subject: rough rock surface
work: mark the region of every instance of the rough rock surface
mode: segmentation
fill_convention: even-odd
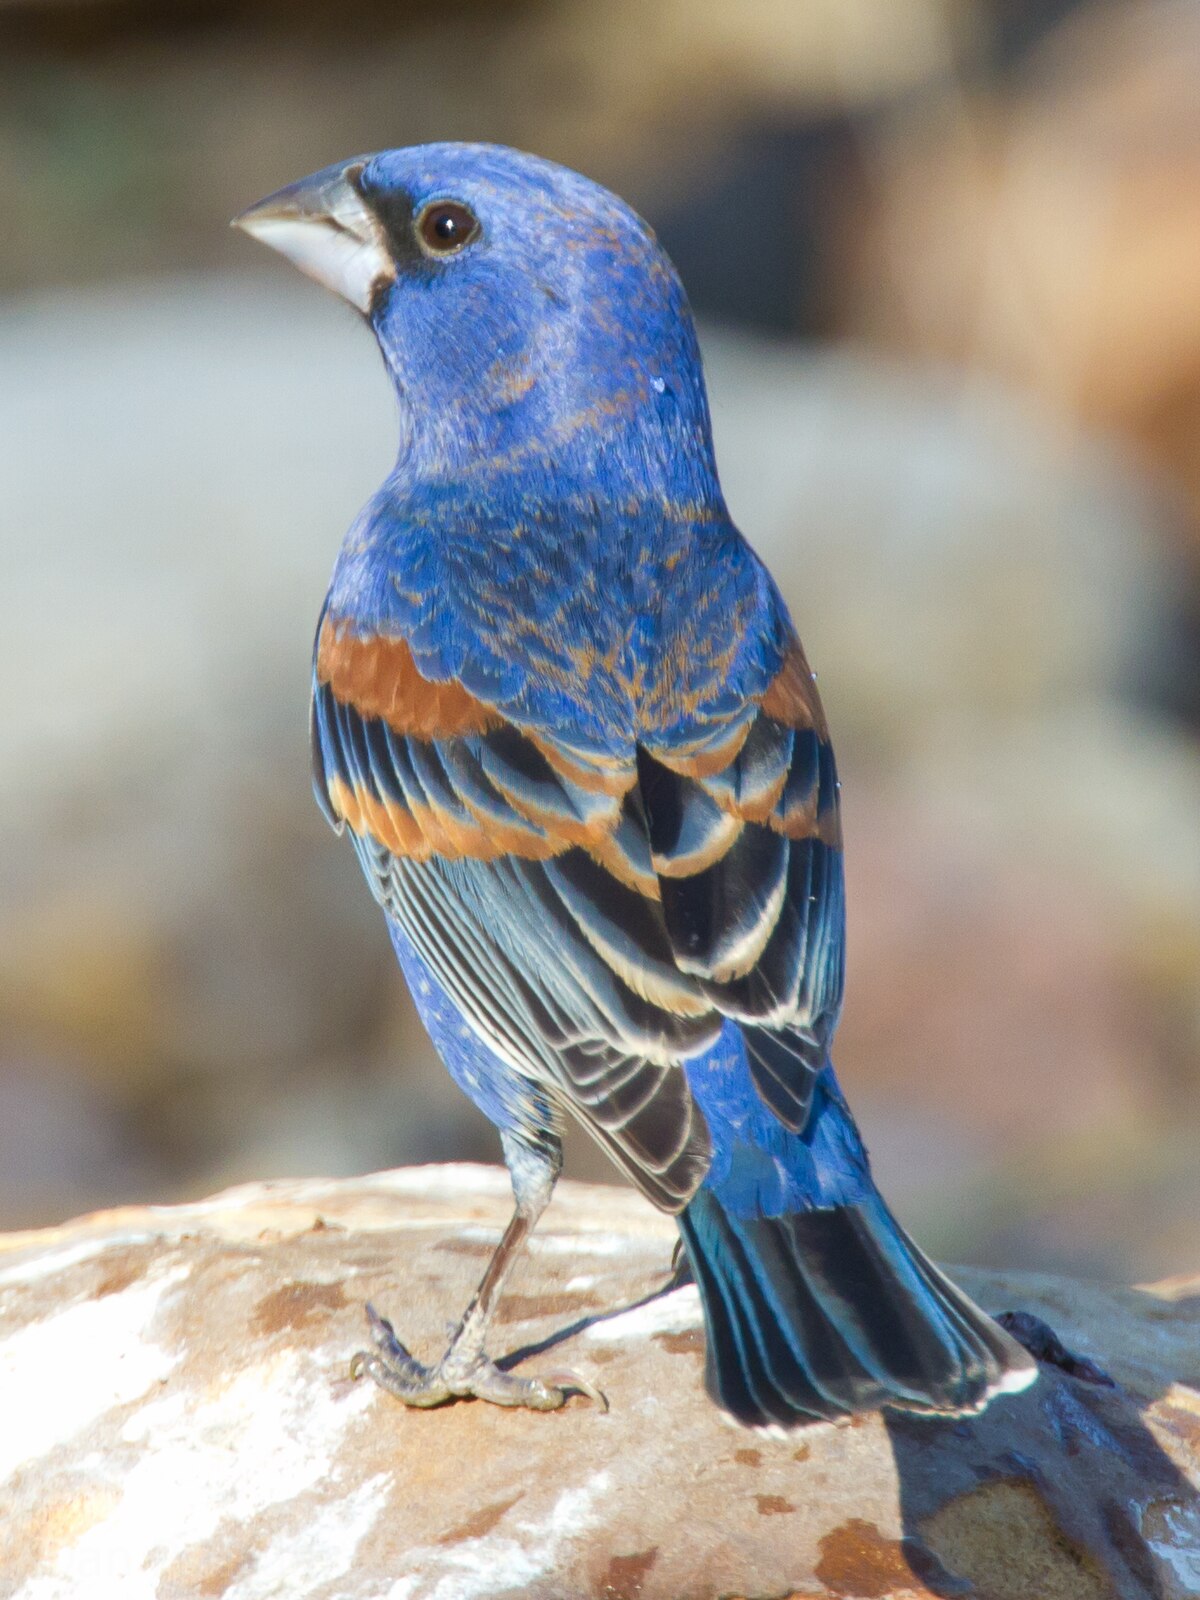
[[[996,1402],[983,1417],[943,1424],[880,1416],[776,1439],[725,1424],[701,1392],[702,1339],[695,1288],[662,1294],[674,1228],[631,1193],[564,1183],[501,1310],[495,1348],[530,1352],[527,1370],[571,1367],[604,1387],[608,1413],[577,1397],[559,1414],[510,1413],[477,1403],[411,1413],[347,1372],[364,1330],[362,1301],[374,1299],[421,1355],[438,1352],[509,1212],[506,1177],[495,1169],[460,1166],[402,1170],[354,1181],[254,1184],[187,1207],[123,1209],[0,1240],[0,1594],[25,1600],[64,1598],[414,1600],[521,1595],[557,1600],[962,1596],[1002,1600],[1182,1600],[1200,1589],[1200,1279],[1126,1290],[1016,1274],[957,1274],[989,1310],[1028,1309],[1113,1376],[1112,1388],[1046,1371],[1030,1392]]]

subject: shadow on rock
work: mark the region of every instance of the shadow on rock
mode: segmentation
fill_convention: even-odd
[[[997,1399],[979,1416],[941,1422],[895,1412],[885,1413],[900,1489],[905,1559],[931,1595],[951,1597],[985,1594],[995,1600],[1061,1596],[1076,1600],[1172,1600],[1195,1592],[1200,1575],[1200,1497],[1154,1436],[1142,1412],[1168,1392],[1134,1393],[1100,1374],[1079,1378],[1042,1363],[1037,1383],[1024,1393]],[[1168,1405],[1156,1407],[1157,1419],[1194,1445],[1200,1436],[1200,1416]],[[1196,1311],[1196,1300],[1177,1302],[1178,1312]]]

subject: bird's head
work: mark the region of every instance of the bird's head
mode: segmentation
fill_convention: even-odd
[[[372,325],[400,399],[403,433],[398,473],[418,481],[475,479],[514,473],[626,496],[635,491],[694,504],[718,499],[706,399],[691,317],[677,274],[647,225],[615,195],[566,168],[501,146],[438,144],[384,152],[340,163],[282,189],[243,213],[236,222],[357,308]]]

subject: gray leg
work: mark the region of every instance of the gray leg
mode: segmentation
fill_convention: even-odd
[[[500,1294],[528,1238],[549,1201],[561,1169],[561,1143],[548,1136],[535,1144],[507,1132],[501,1137],[516,1201],[515,1211],[442,1359],[431,1368],[420,1364],[397,1338],[391,1324],[370,1306],[366,1307],[375,1350],[357,1352],[350,1365],[353,1377],[367,1376],[409,1406],[433,1407],[467,1395],[504,1405],[551,1411],[562,1406],[571,1391],[602,1399],[593,1387],[570,1373],[555,1373],[544,1379],[517,1376],[500,1370],[485,1354],[486,1334]]]

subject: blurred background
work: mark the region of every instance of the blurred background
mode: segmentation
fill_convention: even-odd
[[[780,577],[823,685],[843,768],[849,880],[849,992],[837,1059],[885,1185],[903,1216],[941,1256],[1134,1279],[1200,1268],[1200,2],[1192,0],[381,0],[0,0],[0,531],[5,617],[0,642],[0,1227],[32,1225],[105,1203],[190,1196],[236,1180],[498,1154],[494,1135],[445,1078],[417,1024],[348,844],[329,834],[308,792],[306,702],[311,634],[341,531],[391,463],[393,404],[370,338],[352,313],[225,225],[232,214],[283,182],[357,151],[440,138],[500,139],[569,163],[621,191],[650,218],[678,263],[701,319],[723,477],[734,516]],[[612,1180],[604,1158],[576,1139],[568,1171]]]

